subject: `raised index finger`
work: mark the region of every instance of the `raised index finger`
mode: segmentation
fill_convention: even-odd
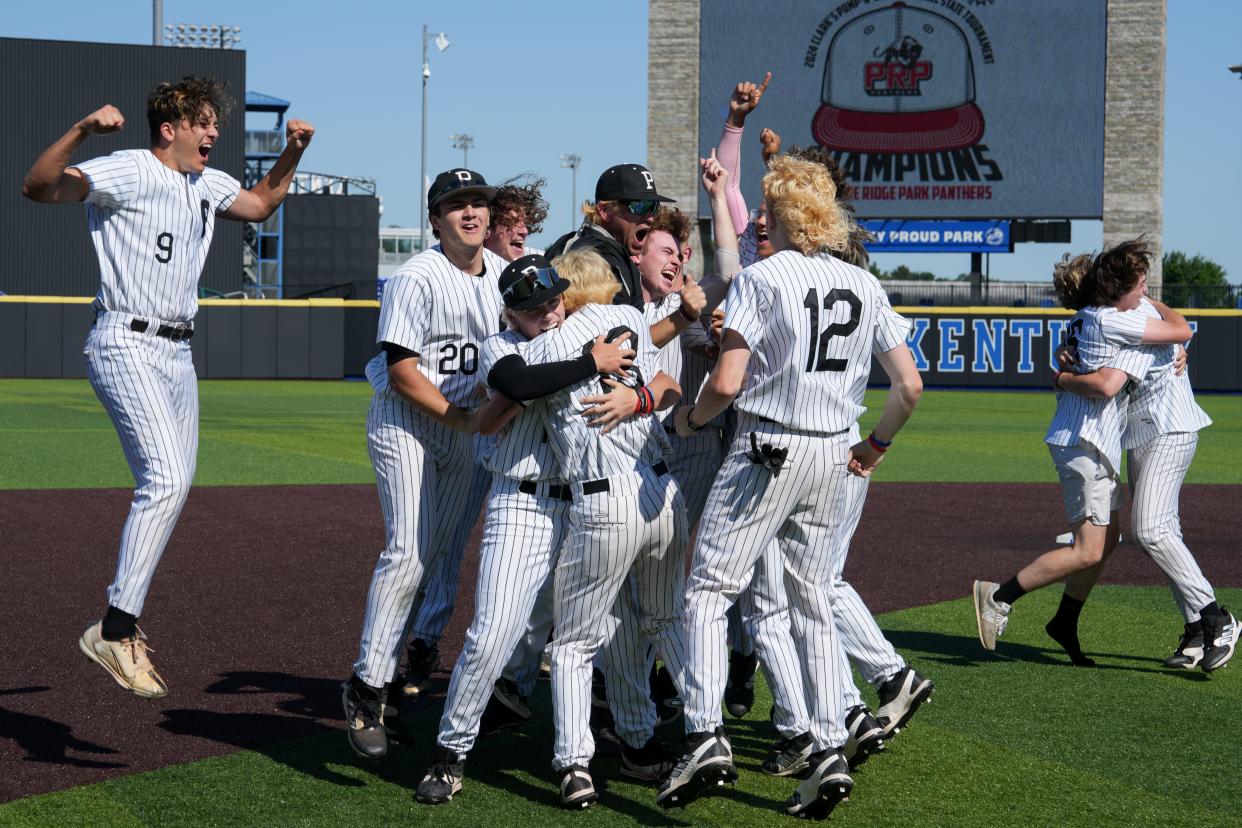
[[[772,77],[772,74],[769,70],[765,75],[763,82],[758,86],[757,91],[761,94],[765,91]]]

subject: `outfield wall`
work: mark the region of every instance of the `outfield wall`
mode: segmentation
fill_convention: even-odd
[[[290,300],[212,300],[201,300],[192,350],[199,378],[294,378],[335,379],[362,374],[366,361],[378,352],[374,340],[379,312],[379,302],[332,299]],[[1062,338],[1070,313],[1059,309],[972,307],[910,307],[897,309],[913,322],[909,343],[926,385],[956,387],[1048,387],[1052,373],[1051,352]],[[0,377],[85,377],[82,347],[92,320],[91,299],[78,297],[32,297],[0,296]],[[1242,391],[1242,310],[1184,310],[1196,333],[1189,367],[1193,387],[1205,391]],[[876,365],[871,380],[882,385],[886,380]]]

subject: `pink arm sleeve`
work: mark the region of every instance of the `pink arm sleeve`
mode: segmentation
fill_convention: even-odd
[[[734,227],[739,233],[746,227],[748,220],[748,212],[740,187],[740,164],[742,128],[734,127],[726,122],[717,150],[717,159],[730,176],[727,186],[727,199]]]

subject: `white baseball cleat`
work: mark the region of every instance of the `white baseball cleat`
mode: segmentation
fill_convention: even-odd
[[[993,596],[1000,586],[996,583],[976,580],[973,585],[973,595],[979,639],[985,650],[994,651],[996,646],[996,638],[1003,634],[1007,626],[1008,615],[1011,611],[1011,605],[996,601]]]
[[[167,695],[167,685],[151,663],[147,653],[151,651],[146,642],[146,636],[137,628],[134,636],[118,641],[109,641],[102,638],[102,621],[96,621],[87,627],[80,638],[79,647],[87,657],[105,669],[120,686],[143,698],[161,698]]]

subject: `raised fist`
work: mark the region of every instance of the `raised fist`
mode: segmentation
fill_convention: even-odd
[[[105,105],[84,118],[78,125],[83,131],[89,134],[108,134],[121,130],[125,121],[124,117],[114,105]]]
[[[292,119],[287,123],[286,130],[286,142],[299,150],[304,150],[309,144],[315,132],[315,128],[309,123],[299,119]]]

